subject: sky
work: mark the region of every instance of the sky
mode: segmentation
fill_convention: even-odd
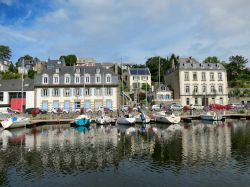
[[[156,56],[168,57],[173,53],[181,57],[187,57],[191,56],[202,62],[207,56],[216,56],[221,60],[228,61],[228,58],[233,55],[241,55],[250,60],[250,0],[175,0],[143,0],[0,0],[0,45],[6,45],[10,47],[12,51],[12,61],[15,62],[20,57],[26,54],[36,57],[42,60],[53,59],[57,59],[62,55],[75,54],[80,57],[91,57],[96,58],[98,62],[119,62],[122,56],[123,61],[131,63],[144,63],[149,57]]]

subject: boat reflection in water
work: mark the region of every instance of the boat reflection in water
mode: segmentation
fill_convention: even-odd
[[[167,125],[151,124],[130,126],[119,125],[117,126],[105,125],[98,126],[92,123],[88,128],[84,127],[74,128],[69,125],[59,125],[41,126],[30,129],[17,129],[1,131],[0,138],[1,143],[0,166],[0,184],[14,186],[18,184],[31,185],[31,181],[41,181],[41,177],[44,182],[37,186],[42,186],[48,182],[55,182],[64,185],[68,181],[72,181],[76,176],[80,176],[81,180],[74,182],[76,186],[82,184],[83,178],[87,186],[115,184],[119,186],[125,184],[120,182],[125,178],[128,186],[147,184],[159,186],[164,186],[164,176],[171,176],[168,180],[169,184],[178,185],[185,184],[187,178],[193,178],[193,184],[198,185],[200,180],[213,176],[214,172],[223,170],[223,172],[216,172],[224,175],[228,172],[232,172],[236,173],[243,163],[250,162],[249,148],[250,140],[250,125],[245,121],[233,121],[204,123],[200,121],[194,121],[190,124],[181,124]],[[105,178],[98,180],[94,179],[87,182],[88,177],[92,177],[93,173],[100,174],[100,172],[110,179],[109,181]],[[133,182],[134,177],[140,177],[142,172],[145,176],[144,179]],[[11,174],[12,177],[17,175],[23,177],[16,177],[16,184],[13,180],[9,180]],[[230,179],[231,175],[227,177],[223,176],[224,182]],[[239,157],[244,152],[245,158]],[[250,169],[245,169],[246,173],[250,172]],[[195,183],[197,172],[199,177]],[[240,164],[231,166],[232,163]],[[13,173],[13,167],[17,169]],[[175,179],[177,175],[179,180]],[[159,178],[163,180],[154,180]]]

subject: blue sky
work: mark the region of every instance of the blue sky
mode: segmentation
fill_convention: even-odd
[[[213,55],[218,57],[222,60],[228,60],[229,56],[238,54],[250,59],[250,26],[249,22],[250,18],[250,1],[246,0],[212,0],[208,1],[196,0],[85,0],[0,0],[0,45],[7,45],[11,47],[13,56],[12,59],[15,63],[18,57],[29,54],[43,60],[50,58],[54,59],[58,58],[62,55],[75,54],[80,57],[94,57],[100,62],[118,61],[122,55],[124,61],[134,63],[144,63],[148,57],[158,55],[166,57],[173,53],[183,57],[193,56],[202,62],[207,56]]]

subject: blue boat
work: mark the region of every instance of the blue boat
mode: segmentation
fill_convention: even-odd
[[[87,115],[83,114],[85,115],[81,115],[74,119],[74,124],[78,126],[86,126],[90,125],[90,119]]]

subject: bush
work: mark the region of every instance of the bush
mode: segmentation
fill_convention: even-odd
[[[246,110],[243,109],[239,110],[240,115],[241,114],[244,114],[246,112],[244,111]]]

